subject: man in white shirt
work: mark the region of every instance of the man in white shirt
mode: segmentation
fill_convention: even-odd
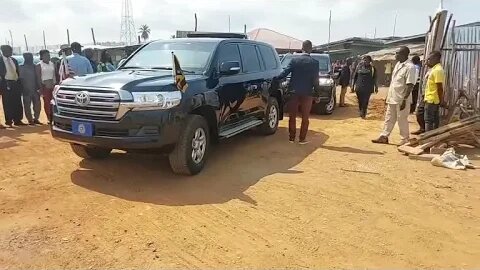
[[[401,137],[401,141],[400,145],[407,143],[409,139],[409,129],[408,116],[410,112],[410,108],[412,99],[411,93],[416,82],[416,70],[414,65],[408,59],[410,51],[408,47],[402,46],[396,53],[396,60],[398,61],[392,73],[392,80],[388,92],[386,101],[387,105],[387,110],[385,116],[385,120],[384,129],[379,138],[371,141],[374,143],[383,144],[389,144],[389,137],[397,121],[398,123]]]
[[[6,125],[12,127],[14,123],[17,126],[23,126],[27,124],[22,122],[23,115],[22,94],[22,89],[19,80],[19,69],[18,62],[12,57],[13,51],[11,46],[7,45],[2,45],[0,48],[2,55],[0,59],[0,91],[2,94],[2,99]]]

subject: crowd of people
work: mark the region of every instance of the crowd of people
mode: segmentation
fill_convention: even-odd
[[[79,42],[74,42],[69,45],[61,45],[59,55],[59,61],[54,61],[51,57],[49,50],[42,50],[39,52],[40,60],[39,64],[34,64],[34,58],[32,53],[28,52],[23,54],[24,61],[23,65],[19,65],[18,61],[13,57],[13,50],[11,46],[3,44],[0,48],[2,55],[0,59],[0,94],[2,101],[5,119],[5,126],[0,123],[0,129],[4,129],[8,127],[32,125],[42,125],[39,119],[41,112],[41,98],[43,99],[44,109],[49,125],[51,122],[51,108],[50,104],[53,97],[53,91],[55,86],[67,78],[101,72],[110,72],[115,70],[111,57],[106,50],[102,52],[99,62],[94,61],[94,51],[91,49],[85,49],[82,53],[82,46]],[[24,115],[28,123],[23,122]]]
[[[389,84],[386,100],[386,110],[383,130],[377,139],[372,140],[373,143],[382,144],[388,144],[390,135],[398,122],[401,139],[400,145],[407,143],[410,137],[408,115],[416,111],[417,119],[420,129],[411,133],[417,135],[439,128],[440,107],[444,106],[443,100],[443,93],[445,77],[443,68],[441,64],[441,55],[440,51],[434,51],[428,55],[424,66],[417,55],[409,59],[410,51],[408,47],[402,46],[397,51],[395,57],[397,62],[392,71],[385,71]],[[312,44],[308,40],[303,43],[303,54],[293,59],[289,65],[277,79],[282,79],[291,74],[290,87],[294,95],[288,106],[289,114],[289,126],[290,142],[294,142],[296,137],[296,114],[301,111],[302,121],[300,135],[300,144],[306,144],[310,110],[313,102],[313,93],[319,89],[318,78],[318,63],[309,55],[312,51]],[[338,61],[333,64],[333,71],[338,74],[338,82],[341,87],[339,107],[345,107],[345,97],[348,87],[357,94],[360,118],[366,118],[370,98],[372,93],[378,93],[377,71],[370,56],[365,55],[358,64],[350,58],[344,61]],[[424,85],[420,85],[423,67],[427,70],[424,81]]]
[[[443,101],[443,92],[445,76],[441,61],[441,53],[437,51],[432,52],[427,58],[425,64],[426,73],[424,80],[424,85],[420,85],[421,80],[422,62],[419,56],[414,56],[409,60],[410,50],[406,47],[401,47],[396,53],[396,64],[393,68],[386,66],[385,75],[389,88],[386,100],[387,109],[386,110],[384,128],[379,138],[371,141],[375,143],[389,144],[388,139],[396,123],[398,123],[402,140],[400,144],[408,142],[410,133],[409,132],[408,115],[415,113],[420,129],[410,134],[417,135],[438,128],[440,119],[440,107],[444,106]],[[378,73],[372,63],[372,58],[366,54],[357,65],[352,59],[334,63],[334,71],[340,72],[338,81],[341,88],[339,107],[345,106],[345,96],[349,85],[351,90],[357,94],[360,118],[366,118],[371,93],[378,93]]]

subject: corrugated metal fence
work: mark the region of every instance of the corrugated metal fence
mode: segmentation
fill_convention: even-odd
[[[450,104],[455,104],[462,95],[466,97],[461,102],[464,107],[473,112],[480,113],[480,36],[480,26],[461,26],[459,27],[452,27],[449,31],[445,41],[445,44],[442,50],[443,56],[444,67],[448,67],[446,70],[447,79],[446,86],[449,91],[447,91],[446,101]]]

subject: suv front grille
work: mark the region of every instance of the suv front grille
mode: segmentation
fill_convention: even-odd
[[[65,87],[61,87],[56,94],[55,99],[57,106],[58,112],[60,115],[74,118],[111,121],[115,120],[120,103],[120,97],[117,91],[106,89],[94,89],[88,88],[88,89]],[[76,100],[76,95],[81,92],[85,92],[89,97],[90,101],[84,105],[79,105]]]

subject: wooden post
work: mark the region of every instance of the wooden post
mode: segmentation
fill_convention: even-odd
[[[93,28],[91,28],[91,32],[94,45],[96,45],[96,41],[94,32]]]
[[[247,32],[247,26],[248,25],[244,24],[244,33],[246,36]]]
[[[46,40],[45,35],[45,31],[43,31],[43,37],[44,49],[47,49]]]
[[[24,37],[26,50],[28,53],[28,46],[26,34],[24,34]]]
[[[69,29],[67,29],[67,40],[69,46],[70,44],[70,40]]]

